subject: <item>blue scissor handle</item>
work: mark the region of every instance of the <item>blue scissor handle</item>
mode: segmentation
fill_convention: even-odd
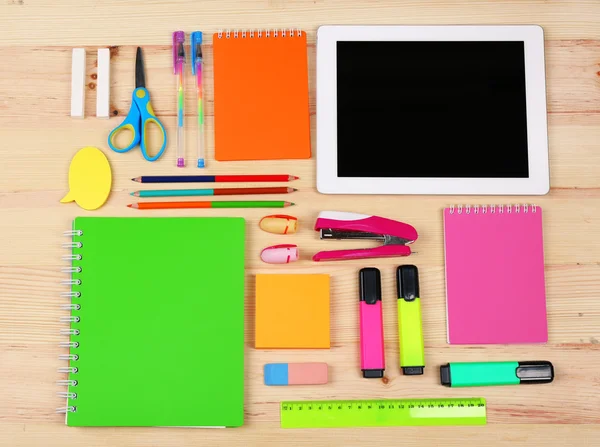
[[[142,153],[145,159],[149,161],[155,161],[162,155],[166,147],[167,141],[166,131],[162,123],[159,121],[154,112],[150,100],[150,96],[148,90],[144,88],[137,88],[134,92],[134,100],[137,104],[141,115],[141,141],[140,145]],[[147,150],[146,141],[146,135],[147,125],[151,122],[155,123],[158,126],[162,133],[163,141],[161,148],[155,156],[150,157]]]
[[[108,139],[108,144],[111,149],[120,153],[127,152],[139,144],[144,158],[149,161],[155,161],[162,155],[166,147],[167,142],[166,131],[161,122],[156,118],[150,102],[150,96],[147,89],[141,87],[135,89],[132,95],[132,104],[129,112],[124,121],[109,134]],[[158,153],[154,156],[150,157],[147,150],[145,134],[149,122],[155,123],[162,132],[163,139],[163,143]],[[130,130],[132,133],[132,139],[129,145],[124,148],[117,147],[114,143],[114,137],[123,130]]]
[[[128,114],[121,124],[111,131],[108,137],[108,144],[111,149],[116,152],[121,153],[127,152],[139,144],[141,139],[140,130],[141,115],[137,104],[135,100],[137,88],[133,93],[132,98],[132,103]],[[130,130],[132,133],[132,138],[130,144],[122,149],[114,145],[114,138],[123,130]]]

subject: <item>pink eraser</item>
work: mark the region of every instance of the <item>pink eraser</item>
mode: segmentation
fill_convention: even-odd
[[[268,247],[262,250],[260,257],[263,262],[271,264],[285,264],[297,261],[299,257],[299,251],[297,246],[292,244],[283,244]]]
[[[326,384],[328,381],[328,365],[325,363],[278,363],[274,364],[266,364],[264,367],[264,381],[266,385],[275,386],[298,385],[313,385]]]

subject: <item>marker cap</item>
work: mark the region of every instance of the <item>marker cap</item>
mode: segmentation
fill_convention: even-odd
[[[416,266],[412,265],[403,265],[397,268],[397,278],[398,298],[408,301],[413,301],[420,296],[418,270]]]
[[[516,371],[517,376],[520,380],[522,384],[528,384],[549,383],[553,381],[554,377],[554,369],[552,363],[548,361],[529,361],[525,362],[519,362],[519,365]]]
[[[382,299],[381,286],[381,275],[379,270],[375,268],[364,268],[360,270],[360,276],[359,280],[360,284],[360,301],[364,301],[368,304],[374,304]]]

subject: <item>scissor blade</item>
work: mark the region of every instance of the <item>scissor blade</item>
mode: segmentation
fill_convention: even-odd
[[[144,65],[141,47],[137,47],[136,57],[135,74],[135,78],[136,88],[145,87],[145,74]]]

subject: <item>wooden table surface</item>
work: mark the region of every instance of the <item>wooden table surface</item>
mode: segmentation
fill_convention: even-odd
[[[0,446],[147,446],[328,444],[429,445],[598,445],[600,414],[600,81],[600,4],[599,0],[529,1],[400,0],[358,1],[310,0],[179,0],[174,2],[146,0],[2,0],[0,7],[0,329]],[[125,208],[136,185],[128,179],[140,175],[198,172],[191,167],[179,172],[174,166],[175,87],[171,67],[171,32],[179,28],[189,32],[199,28],[209,34],[220,28],[302,27],[309,35],[310,95],[313,153],[315,137],[315,32],[320,24],[539,24],[545,28],[551,174],[551,194],[541,197],[330,196],[315,192],[315,160],[214,163],[212,142],[208,150],[208,173],[289,173],[301,176],[291,212],[301,219],[300,233],[290,237],[272,236],[258,230],[258,219],[267,212],[256,210],[187,210],[151,212],[153,216],[241,215],[247,218],[247,328],[252,328],[254,275],[259,272],[329,273],[332,278],[332,348],[328,351],[260,351],[253,349],[253,333],[247,329],[245,427],[220,431],[168,428],[66,428],[63,417],[53,411],[65,402],[56,396],[59,361],[60,274],[61,234],[75,216],[138,216],[138,212]],[[455,203],[490,203],[534,202],[543,207],[549,329],[549,344],[542,346],[450,346],[446,345],[442,207]],[[427,368],[424,377],[402,377],[396,365],[398,352],[393,271],[402,259],[315,264],[310,261],[311,254],[325,248],[311,228],[320,210],[338,210],[380,215],[412,223],[421,233],[411,260],[420,267]],[[278,401],[289,399],[439,397],[444,396],[483,396],[489,403],[487,427],[347,429],[285,431],[279,428]],[[147,81],[154,107],[172,137],[164,159],[150,166],[137,151],[122,156],[107,149],[106,136],[128,111],[134,79],[134,45],[144,45],[147,68]],[[368,264],[383,270],[387,368],[385,380],[364,380],[358,375],[357,270]],[[439,385],[438,366],[449,361],[512,360],[546,359],[555,363],[556,379],[552,385],[451,389]],[[111,162],[114,178],[112,194],[106,206],[92,213],[58,201],[66,191],[69,160],[79,148],[90,145],[102,148]],[[325,361],[331,365],[331,384],[319,387],[275,388],[262,385],[262,364],[276,361]],[[96,48],[112,46],[111,105],[119,116],[108,120],[95,119],[95,73]],[[69,118],[71,47],[87,47],[86,119]],[[262,247],[283,242],[298,243],[304,259],[290,266],[271,268],[257,259]],[[210,141],[213,134],[212,49],[207,46],[207,118]],[[115,383],[115,405],[127,405],[127,386]],[[187,154],[192,159],[195,149],[195,129],[189,128]],[[194,115],[193,89],[187,93],[187,110]]]

